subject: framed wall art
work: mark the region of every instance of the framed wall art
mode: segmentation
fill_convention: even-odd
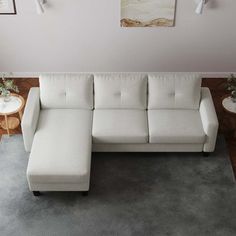
[[[165,26],[167,27],[174,26],[176,0],[121,0],[121,16],[120,23],[122,27],[154,27]]]
[[[16,14],[16,9],[15,0],[0,0],[0,15],[7,15]]]

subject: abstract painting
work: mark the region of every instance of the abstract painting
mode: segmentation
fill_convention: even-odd
[[[175,13],[175,8],[176,0],[121,0],[121,18],[120,23],[122,27],[155,27],[164,26],[169,27],[174,25]]]

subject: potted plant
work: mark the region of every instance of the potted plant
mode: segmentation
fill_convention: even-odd
[[[3,75],[1,76],[2,82],[0,82],[0,94],[3,98],[4,96],[4,101],[6,102],[10,101],[10,91],[13,91],[18,93],[19,91],[18,87],[14,84],[14,80],[7,79],[5,78],[5,74],[1,74]]]
[[[230,91],[230,95],[231,99],[235,104],[236,102],[236,76],[235,78],[234,74],[231,74],[229,78],[227,79],[227,83],[226,87],[227,91]]]

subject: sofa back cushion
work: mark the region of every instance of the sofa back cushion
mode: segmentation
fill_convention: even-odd
[[[93,76],[89,74],[45,74],[40,76],[40,94],[41,106],[44,110],[49,108],[56,109],[66,108],[71,109],[93,109]]]
[[[161,73],[157,74],[149,74],[148,79],[149,98],[148,105],[148,109],[198,109],[199,107],[201,91],[201,79],[199,75],[195,73]]]
[[[95,106],[95,109],[147,109],[147,76],[142,74],[120,74],[118,73],[112,74],[106,73],[108,74],[96,74],[94,77]]]

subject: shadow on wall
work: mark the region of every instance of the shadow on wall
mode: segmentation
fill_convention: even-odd
[[[219,5],[217,1],[218,0],[208,0],[206,1],[207,3],[208,8],[213,9],[214,9],[218,8],[218,4]]]

